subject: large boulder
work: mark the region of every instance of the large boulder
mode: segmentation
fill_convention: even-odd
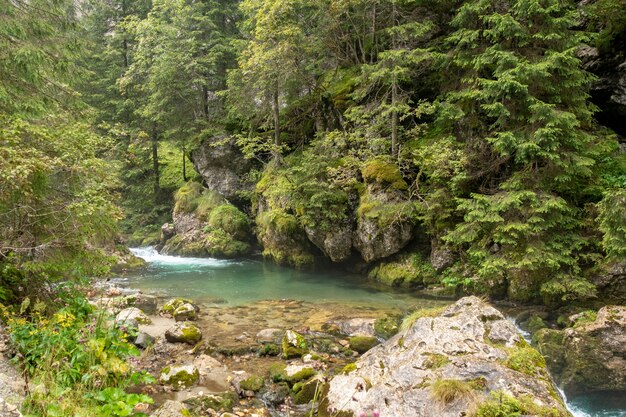
[[[335,225],[330,229],[325,229],[317,227],[305,226],[304,229],[309,240],[317,247],[329,258],[334,262],[341,262],[345,261],[351,256],[352,252],[353,227],[349,220],[345,220],[340,223]]]
[[[626,306],[608,306],[599,310],[595,320],[583,319],[579,321],[572,327],[562,330],[543,329],[538,331],[533,338],[539,349],[548,359],[548,364],[552,372],[568,394],[592,391],[626,391]]]
[[[241,192],[245,190],[252,190],[253,186],[250,182],[246,180],[246,175],[254,165],[251,160],[245,159],[234,138],[225,136],[217,136],[204,140],[198,147],[191,151],[190,158],[195,168],[200,174],[207,188],[218,193],[230,201],[239,201]]]
[[[213,256],[223,258],[233,258],[249,253],[250,249],[249,239],[251,235],[250,222],[246,215],[217,192],[204,187],[198,182],[190,181],[179,189],[175,195],[175,207],[172,215],[173,221],[173,227],[163,225],[169,231],[161,237],[171,236],[166,240],[161,242],[161,252],[170,255],[195,256]],[[172,237],[170,228],[175,233]]]
[[[360,203],[357,212],[357,225],[354,236],[353,244],[367,263],[375,261],[397,253],[409,243],[415,236],[415,209],[412,203],[406,197],[408,187],[395,164],[379,159],[374,159],[364,164],[361,171],[366,185],[365,189],[360,198]]]
[[[465,297],[447,308],[439,316],[418,318],[408,330],[399,333],[384,343],[371,349],[356,362],[356,371],[335,376],[330,382],[327,393],[320,406],[320,416],[340,415],[347,417],[378,410],[380,417],[414,416],[429,417],[455,417],[483,411],[483,415],[507,415],[503,414],[485,414],[486,410],[513,404],[520,414],[570,416],[547,370],[542,356],[526,344],[512,323],[497,310],[477,297]]]

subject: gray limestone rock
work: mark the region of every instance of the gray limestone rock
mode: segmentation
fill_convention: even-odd
[[[492,392],[500,392],[518,398],[532,398],[535,406],[544,410],[553,409],[558,415],[569,416],[541,359],[523,368],[516,362],[525,355],[535,358],[542,358],[537,352],[525,344],[513,324],[498,311],[477,297],[465,297],[449,307],[436,318],[419,318],[411,327],[365,353],[356,363],[356,370],[348,374],[337,375],[330,381],[327,397],[322,406],[321,417],[344,411],[346,417],[377,409],[382,417],[412,416],[429,417],[456,417],[469,414],[490,398]],[[446,385],[464,387],[459,395],[456,388],[447,402],[437,395],[437,389]]]

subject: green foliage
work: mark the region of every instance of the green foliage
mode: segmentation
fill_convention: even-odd
[[[494,391],[490,393],[490,398],[478,405],[475,415],[477,417],[512,417],[524,415],[533,415],[541,417],[563,417],[567,415],[556,408],[542,407],[534,403],[532,398],[525,396],[518,398],[513,397],[501,391]]]
[[[200,202],[200,199],[205,191],[203,185],[194,181],[190,181],[177,190],[175,194],[175,210],[184,213],[190,213],[196,210]],[[212,207],[211,203],[214,201],[212,195],[209,195],[209,197],[205,197],[205,200],[203,209],[208,211]]]
[[[216,207],[212,210],[208,220],[209,227],[220,229],[236,239],[243,240],[248,237],[249,229],[249,220],[247,216],[233,205],[227,204],[223,204]]]
[[[623,188],[619,189],[608,190],[605,194],[603,199],[598,203],[599,214],[598,218],[599,230],[603,233],[602,246],[609,259],[617,260],[626,258],[626,189]]]
[[[146,374],[135,372],[126,360],[130,357],[139,355],[138,350],[126,340],[132,330],[107,326],[104,312],[95,311],[85,298],[75,292],[59,294],[65,305],[50,316],[45,313],[46,304],[24,302],[19,314],[9,315],[7,322],[11,332],[11,339],[19,354],[17,358],[34,384],[41,385],[44,389],[33,391],[26,399],[26,411],[35,415],[83,415],[87,410],[94,411],[96,416],[134,416],[133,407],[140,402],[152,403],[152,399],[146,395],[128,394],[125,390],[129,385],[154,382],[153,378]]]
[[[524,344],[524,345],[512,348],[508,351],[509,354],[505,362],[505,366],[531,376],[541,377],[546,375],[546,363],[544,358],[538,351],[531,347]]]

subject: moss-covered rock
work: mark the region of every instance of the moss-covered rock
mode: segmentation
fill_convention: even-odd
[[[286,371],[285,373],[286,365],[283,363],[276,363],[272,365],[271,365],[269,369],[269,374],[272,381],[277,382],[285,381],[286,379]]]
[[[361,354],[367,351],[378,344],[379,342],[375,337],[361,336],[353,336],[348,339],[351,349]]]
[[[175,309],[172,314],[175,320],[176,321],[197,320],[197,306],[191,303],[186,302],[186,303],[181,304],[177,307]]]
[[[237,404],[238,400],[237,394],[231,391],[228,391],[220,393],[206,394],[189,398],[183,401],[190,409],[190,410],[198,415],[206,415],[207,410],[211,409],[219,412],[232,411],[233,407]]]
[[[198,368],[192,365],[180,365],[178,366],[169,366],[162,369],[160,373],[159,380],[160,383],[170,385],[175,390],[180,390],[188,388],[197,383],[199,379],[199,372]]]
[[[360,253],[362,258],[367,262],[372,262],[396,254],[410,242],[415,236],[416,231],[415,226],[417,217],[414,204],[410,201],[405,193],[393,188],[386,188],[370,183],[360,195],[359,205],[356,211],[357,225],[353,239],[354,246]]]
[[[220,258],[236,258],[250,253],[251,246],[248,242],[237,240],[222,229],[213,229],[206,233],[203,244],[204,248],[209,255]]]
[[[626,306],[606,306],[599,310],[594,320],[590,320],[581,316],[574,326],[561,330],[542,329],[535,334],[533,340],[544,355],[553,373],[568,394],[592,391],[626,391]]]
[[[386,340],[398,333],[402,319],[401,316],[395,315],[393,316],[388,316],[376,319],[374,323],[374,329],[376,336],[380,337]]]
[[[305,381],[317,374],[316,370],[310,366],[302,365],[289,365],[284,369],[284,373],[283,380],[291,384],[292,385],[298,382]]]
[[[176,324],[170,328],[166,330],[165,337],[168,342],[175,343],[186,343],[192,345],[194,345],[199,342],[202,338],[202,334],[199,328],[189,322],[182,322]]]
[[[362,167],[361,172],[366,183],[375,183],[383,187],[389,187],[403,191],[408,189],[408,185],[404,180],[397,165],[382,158],[375,158],[365,162]]]
[[[396,259],[379,263],[376,267],[372,268],[369,273],[369,277],[389,286],[399,287],[412,288],[436,281],[436,274],[434,268],[418,254],[408,254],[396,258]]]
[[[325,382],[323,378],[319,377],[314,377],[309,380],[303,383],[295,394],[294,399],[295,404],[307,404],[315,399],[320,399],[322,395],[320,395],[324,388]]]
[[[263,253],[264,257],[268,258],[279,264],[292,266],[300,268],[310,265],[314,262],[314,256],[295,215],[290,214],[280,209],[275,209],[262,212],[256,217],[258,237],[264,248]]]
[[[297,358],[301,357],[308,352],[308,346],[306,340],[303,336],[296,332],[291,330],[287,330],[281,341],[282,353],[282,357],[286,359],[293,358]]]
[[[198,311],[198,307],[194,304],[192,300],[184,298],[172,298],[163,304],[159,311],[163,313],[173,315],[177,308],[187,304],[194,306],[194,309]]]
[[[264,379],[261,377],[256,375],[252,375],[239,383],[240,388],[243,390],[247,390],[257,392],[263,388],[265,384]]]

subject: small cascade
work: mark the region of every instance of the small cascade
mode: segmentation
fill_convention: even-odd
[[[158,265],[179,265],[198,266],[221,267],[237,263],[237,261],[223,260],[212,258],[199,258],[183,257],[163,255],[159,253],[153,246],[147,246],[149,247],[130,248],[130,251],[136,256],[151,264]]]

